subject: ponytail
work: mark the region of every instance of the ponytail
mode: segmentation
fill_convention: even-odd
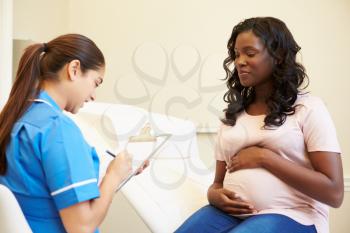
[[[6,173],[7,166],[6,157],[6,148],[9,141],[11,132],[13,127],[15,123],[23,114],[26,111],[30,104],[29,100],[35,98],[38,92],[38,88],[40,73],[40,61],[41,55],[44,51],[44,47],[43,44],[35,44],[28,47],[21,58],[19,63],[19,67],[17,71],[16,78],[10,93],[9,98],[6,104],[0,114],[0,176]]]
[[[81,69],[83,73],[88,70],[97,70],[105,65],[104,56],[95,43],[85,36],[77,34],[67,34],[58,37],[47,43],[30,45],[25,51],[19,62],[19,67],[17,71],[16,78],[11,90],[9,98],[6,104],[0,114],[0,175],[5,175],[7,168],[6,153],[6,149],[9,142],[12,129],[16,121],[21,118],[30,105],[30,100],[35,98],[38,94],[40,90],[40,83],[44,80],[58,80],[59,78],[57,74],[62,68],[66,64],[75,59],[79,60],[81,65]]]

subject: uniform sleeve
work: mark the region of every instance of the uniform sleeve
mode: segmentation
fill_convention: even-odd
[[[46,177],[47,184],[54,201],[58,209],[62,209],[75,204],[81,202],[99,197],[98,179],[98,175],[94,166],[94,149],[89,146],[84,139],[79,129],[74,123],[67,120],[67,119],[58,118],[50,125],[50,129],[46,131],[47,133],[42,136],[42,164]]]
[[[299,114],[299,119],[302,129],[306,146],[308,152],[321,151],[327,151],[340,153],[340,147],[337,138],[336,134],[336,130],[330,115],[325,105],[321,99],[314,97],[310,98],[308,101],[302,105],[301,110]]]

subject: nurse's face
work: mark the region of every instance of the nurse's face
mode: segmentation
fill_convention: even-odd
[[[96,97],[96,93],[95,92],[97,87],[103,82],[104,72],[104,67],[97,70],[87,70],[85,73],[79,72],[76,77],[74,81],[74,87],[67,102],[65,110],[72,113],[77,113],[79,109],[83,106],[85,102],[94,101]]]

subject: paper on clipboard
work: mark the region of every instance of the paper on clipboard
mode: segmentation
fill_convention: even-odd
[[[150,160],[165,144],[169,139],[171,136],[171,134],[161,134],[153,136],[153,140],[133,140],[133,138],[130,138],[126,146],[126,150],[127,150],[129,154],[131,154],[133,162],[132,163],[132,171],[130,175],[120,184],[116,191],[119,191],[132,177],[136,175],[138,169],[143,165],[146,160]]]

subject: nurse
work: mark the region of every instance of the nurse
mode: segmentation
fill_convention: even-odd
[[[72,120],[63,114],[63,110],[73,113],[77,113],[84,103],[95,99],[95,89],[102,84],[105,70],[105,61],[102,53],[92,40],[84,36],[76,34],[67,34],[56,38],[47,43],[33,44],[26,49],[20,61],[15,81],[8,100],[0,115],[0,183],[10,188],[16,197],[31,228],[34,233],[47,232],[53,233],[64,232],[98,232],[98,227],[106,215],[116,189],[122,181],[131,171],[131,160],[127,152],[122,152],[111,162],[101,182],[98,186],[99,160],[94,148],[88,145],[79,129]]]

